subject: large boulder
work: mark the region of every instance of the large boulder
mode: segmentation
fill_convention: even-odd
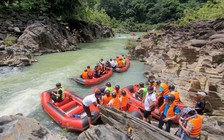
[[[61,136],[48,130],[48,129],[43,126],[37,121],[33,119],[24,117],[19,115],[14,115],[16,116],[4,116],[0,117],[0,140],[32,140],[44,140],[42,139],[49,140],[68,140],[63,136]]]

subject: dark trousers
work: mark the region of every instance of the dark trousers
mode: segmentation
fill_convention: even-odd
[[[56,103],[57,102],[61,102],[62,101],[61,98],[57,98],[54,94],[51,94],[51,99]]]
[[[172,122],[173,121],[169,120],[166,122],[163,121],[163,119],[167,118],[163,115],[162,115],[159,120],[159,122],[158,126],[161,130],[165,122],[166,125],[166,127],[165,131],[170,132],[170,129]]]
[[[164,102],[164,97],[159,97],[158,102],[158,106],[160,107]]]

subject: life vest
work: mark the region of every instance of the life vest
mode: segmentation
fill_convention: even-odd
[[[143,96],[141,97],[145,97],[147,93],[147,88],[143,87],[145,88],[140,88],[140,90],[143,90],[143,95],[142,93]]]
[[[161,83],[160,85],[163,89],[161,97],[162,96],[167,95],[170,91],[168,89],[168,85],[165,83]]]
[[[170,92],[170,94],[174,95],[175,98],[174,103],[177,104],[179,103],[180,99],[180,97],[179,92],[175,91],[171,91],[173,92]]]
[[[110,106],[114,106],[112,107],[119,109],[121,108],[121,103],[119,98],[117,97],[110,100],[113,100],[113,104]]]
[[[111,94],[109,97],[106,95],[104,95],[102,99],[103,104],[104,106],[107,105],[112,98]]]
[[[62,87],[58,89],[57,92],[58,94],[60,89],[62,91],[61,98],[60,96],[61,100],[64,100],[65,96],[64,87],[63,89]]]
[[[118,62],[118,67],[123,67],[123,62],[124,61],[120,60]]]
[[[92,77],[94,73],[91,68],[88,68],[87,70],[88,76]]]
[[[88,79],[88,72],[83,71],[82,74],[82,78],[84,79]]]
[[[126,96],[121,96],[120,100],[121,98],[121,107],[124,108],[122,107],[127,107],[128,102],[129,98],[126,94]]]
[[[202,117],[198,114],[197,113],[196,118],[193,118],[188,121],[189,123],[190,121],[193,125],[193,127],[189,134],[190,134],[190,137],[196,137],[200,135],[202,126]]]
[[[172,103],[169,107],[167,113],[163,115],[167,116],[165,117],[168,118],[173,117],[175,115],[174,108],[175,107],[175,103]],[[160,112],[163,112],[164,110],[165,105],[169,103],[165,102],[164,102],[162,106],[161,104],[161,107],[159,109]]]
[[[113,91],[115,92],[117,97],[119,97],[121,94],[121,90],[119,88],[118,92],[115,88]]]
[[[122,61],[124,66],[126,63],[126,59],[123,59]]]
[[[152,83],[148,82],[148,85],[152,87],[156,87],[156,83]]]
[[[119,58],[120,57],[117,57],[116,56],[115,60],[118,64]]]
[[[109,90],[112,95],[113,89],[113,87],[107,87],[106,86],[105,91],[108,90]]]

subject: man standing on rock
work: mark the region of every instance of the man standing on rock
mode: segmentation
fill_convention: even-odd
[[[167,95],[163,97],[167,100],[166,101],[159,109],[160,113],[161,111],[162,113],[160,117],[158,126],[161,130],[162,128],[165,122],[166,125],[166,127],[165,131],[170,132],[170,128],[172,124],[172,120],[174,120],[180,112],[179,106],[175,105],[174,101],[175,99],[174,95],[170,94]]]
[[[99,99],[101,95],[101,92],[100,91],[96,91],[95,94],[90,95],[86,96],[83,100],[83,107],[85,112],[86,112],[88,119],[89,127],[92,127],[93,126],[91,122],[91,112],[89,107],[91,104],[95,104],[93,105],[97,106],[97,103],[100,104]]]

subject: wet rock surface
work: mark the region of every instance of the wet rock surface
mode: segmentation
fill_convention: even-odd
[[[152,31],[138,39],[138,45],[135,50],[138,55],[144,55],[145,63],[146,64],[151,66],[149,70],[144,74],[150,79],[160,80],[169,84],[174,84],[180,93],[182,102],[190,106],[194,106],[195,100],[195,93],[202,90],[208,93],[207,98],[205,96],[206,104],[204,116],[207,120],[216,118],[217,119],[214,123],[216,126],[209,124],[213,122],[204,121],[203,124],[203,134],[206,138],[213,139],[219,139],[222,132],[222,120],[224,120],[223,114],[224,106],[224,93],[223,95],[224,87],[224,72],[223,68],[224,58],[224,20],[217,19],[215,20],[199,21],[183,27],[175,27],[168,25],[162,27],[160,32]],[[140,48],[144,48],[144,51],[138,51]],[[130,52],[130,56],[136,53]],[[214,128],[218,133],[213,132]]]
[[[33,119],[24,117],[20,115],[16,115],[12,116],[4,116],[0,117],[0,140],[44,140],[42,139],[51,140],[66,140],[68,139],[64,137],[50,131],[39,123],[39,122]]]

